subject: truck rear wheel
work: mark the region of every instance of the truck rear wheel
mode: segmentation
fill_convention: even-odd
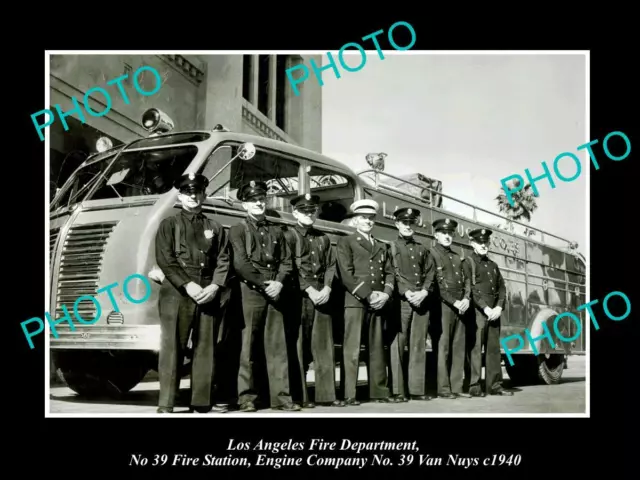
[[[550,385],[559,383],[561,377],[564,369],[564,355],[560,354],[538,355],[513,355],[514,365],[510,365],[507,359],[505,363],[508,376],[512,383],[516,385],[533,385],[542,383]]]
[[[558,354],[551,354],[547,356],[541,354],[539,358],[538,375],[541,380],[548,385],[557,384],[562,376],[564,368],[564,355]]]
[[[151,367],[153,358],[148,351],[60,351],[52,354],[58,377],[72,390],[81,396],[91,398],[103,397],[112,398],[120,397],[135,387],[145,376]]]

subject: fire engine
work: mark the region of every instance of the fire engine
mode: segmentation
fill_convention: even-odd
[[[63,316],[62,306],[71,307],[79,296],[96,294],[99,289],[135,273],[150,274],[155,268],[154,236],[161,221],[181,209],[173,183],[182,173],[201,173],[210,179],[203,211],[228,229],[247,215],[234,194],[240,185],[249,179],[265,180],[269,186],[267,218],[286,227],[295,224],[289,200],[298,194],[311,193],[320,196],[321,206],[316,227],[330,235],[334,247],[338,237],[355,232],[345,217],[352,201],[371,197],[382,206],[373,234],[385,242],[397,237],[392,214],[396,207],[416,207],[423,213],[415,233],[426,246],[435,245],[431,223],[446,216],[457,220],[460,226],[452,247],[464,256],[470,253],[468,230],[481,227],[493,229],[490,257],[499,264],[507,286],[507,301],[501,320],[501,337],[521,333],[526,346],[514,355],[514,364],[505,363],[509,377],[516,383],[536,382],[557,383],[562,375],[566,354],[586,354],[584,334],[570,344],[555,337],[555,349],[542,334],[545,321],[552,333],[554,316],[585,303],[586,260],[576,251],[577,244],[540,230],[540,237],[523,236],[477,219],[480,212],[509,220],[443,193],[441,184],[419,173],[406,179],[384,172],[385,153],[366,157],[371,169],[356,173],[346,165],[318,153],[288,143],[232,131],[219,124],[210,130],[174,131],[174,123],[163,111],[151,108],[142,115],[142,124],[150,135],[114,147],[109,139],[98,140],[96,153],[87,158],[59,189],[50,205],[50,313],[55,319]],[[88,396],[123,394],[136,386],[151,369],[156,369],[160,332],[157,304],[159,285],[154,282],[150,298],[142,304],[130,303],[118,289],[114,290],[119,312],[107,298],[101,300],[102,314],[94,324],[56,324],[57,336],[50,335],[50,353],[57,373],[74,392]],[[84,319],[96,317],[96,306],[89,300],[79,303],[78,312]],[[443,199],[468,207],[472,213],[466,217],[443,208]],[[342,307],[336,306],[334,317],[336,348],[340,349]],[[564,318],[558,327],[565,339],[573,337],[578,326]],[[128,291],[134,299],[145,296],[144,285],[139,281],[140,292]],[[427,350],[435,350],[430,333]],[[560,242],[565,246],[552,246],[549,238]],[[584,330],[585,312],[579,312]],[[526,328],[532,333],[532,339],[524,334]]]

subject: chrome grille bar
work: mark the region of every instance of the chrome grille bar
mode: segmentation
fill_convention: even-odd
[[[102,266],[104,252],[109,238],[118,222],[116,221],[74,226],[70,228],[62,246],[62,252],[59,265],[56,304],[56,318],[61,318],[64,314],[61,307],[65,304],[70,314],[73,315],[73,305],[80,296],[87,295],[96,296],[98,288],[98,282]],[[89,300],[83,300],[78,305],[78,312],[83,319],[90,320],[96,316],[96,310],[94,303]],[[52,244],[56,244],[54,239]]]

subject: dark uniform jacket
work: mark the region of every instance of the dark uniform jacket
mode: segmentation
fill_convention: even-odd
[[[221,287],[225,287],[230,276],[230,261],[228,241],[228,237],[222,225],[214,220],[208,218],[202,213],[193,213],[182,210],[179,214],[166,218],[161,222],[155,239],[156,261],[168,281],[179,289],[191,281],[193,277],[211,278],[211,282],[199,285],[203,288],[209,284],[215,284]],[[176,256],[175,233],[178,223],[180,227],[180,245]]]
[[[326,286],[331,287],[336,273],[336,258],[329,237],[325,234],[312,227],[306,228],[296,225],[284,232],[293,260],[294,271],[297,277],[297,285],[302,292],[310,286],[319,291]],[[297,256],[299,250],[300,256]]]
[[[414,237],[407,239],[399,235],[397,239],[393,241],[395,248],[395,255],[392,261],[395,268],[395,277],[398,293],[402,298],[407,291],[416,291],[425,290],[431,294],[434,289],[434,281],[436,269],[434,261],[427,248],[423,245],[416,241]],[[390,253],[393,257],[393,248]]]
[[[229,233],[230,242],[233,248],[233,262],[234,268],[241,281],[253,288],[262,291],[266,286],[265,281],[274,280],[285,284],[292,273],[292,256],[287,244],[281,227],[266,220],[258,222],[248,217],[244,221],[248,227],[250,236],[249,243],[249,254],[247,254],[247,244],[246,227],[242,222],[231,227]]]
[[[449,247],[445,247],[438,243],[432,250],[432,254],[436,265],[436,279],[438,284],[440,296],[443,302],[453,307],[454,303],[459,300],[466,299],[470,300],[471,296],[471,290],[470,277],[465,275],[461,257]],[[441,259],[442,265],[439,265],[438,258]]]
[[[463,264],[467,277],[472,280],[472,273],[471,262],[475,262],[475,286],[471,280],[472,287],[473,301],[478,310],[482,311],[487,307],[492,308],[499,306],[504,310],[506,298],[506,285],[499,268],[497,264],[486,256],[481,256],[473,252],[470,257],[466,258]]]
[[[339,275],[345,288],[348,293],[345,298],[345,307],[362,307],[366,304],[366,300],[373,291],[383,291],[391,296],[395,288],[394,277],[394,271],[387,245],[375,239],[374,245],[358,232],[347,236],[340,237],[337,243],[337,262]]]

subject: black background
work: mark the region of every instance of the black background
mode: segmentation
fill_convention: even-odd
[[[5,56],[5,77],[16,95],[7,90],[6,99],[19,104],[6,107],[4,129],[5,181],[5,215],[5,349],[11,352],[5,364],[3,436],[15,452],[7,456],[6,467],[28,467],[20,473],[58,475],[63,478],[124,472],[128,475],[156,475],[161,470],[180,475],[235,476],[301,475],[328,476],[409,475],[475,475],[574,478],[578,475],[632,472],[635,416],[631,412],[637,380],[631,366],[638,365],[635,311],[621,323],[606,319],[600,304],[594,308],[601,330],[591,329],[590,418],[421,418],[226,418],[214,415],[198,421],[175,418],[45,418],[44,336],[34,339],[36,348],[30,351],[19,322],[32,317],[41,317],[46,280],[43,275],[44,226],[48,219],[45,209],[44,149],[29,115],[44,108],[44,51],[63,49],[196,49],[201,50],[304,49],[336,52],[343,45],[401,20],[411,23],[418,35],[413,50],[550,50],[561,49],[590,50],[591,130],[589,138],[601,140],[595,149],[601,170],[591,169],[591,299],[602,299],[613,290],[625,292],[635,302],[630,279],[637,256],[637,198],[631,199],[636,177],[632,174],[637,139],[631,127],[638,103],[633,87],[638,85],[637,56],[628,43],[632,34],[625,11],[592,13],[569,9],[564,13],[541,5],[511,4],[491,12],[483,7],[474,12],[458,3],[447,13],[426,3],[413,15],[380,11],[386,5],[360,4],[341,9],[325,4],[276,4],[266,12],[258,12],[245,4],[242,12],[221,10],[222,5],[173,4],[169,10],[150,4],[145,11],[134,15],[130,7],[102,4],[92,13],[84,11],[54,15],[40,10],[41,25],[34,24],[16,54]],[[154,453],[224,454],[230,437],[240,441],[302,441],[312,437],[328,439],[417,441],[422,453],[445,457],[449,454],[480,458],[496,454],[522,454],[520,466],[468,469],[435,466],[414,471],[410,468],[352,469],[315,469],[303,473],[299,467],[278,470],[231,468],[129,467],[131,453],[142,453],[152,459]],[[606,159],[601,142],[610,131],[622,131],[631,139],[632,154],[620,163]],[[384,35],[379,37],[383,49],[391,48]],[[71,9],[58,3],[57,11]],[[409,43],[398,35],[397,44]]]

